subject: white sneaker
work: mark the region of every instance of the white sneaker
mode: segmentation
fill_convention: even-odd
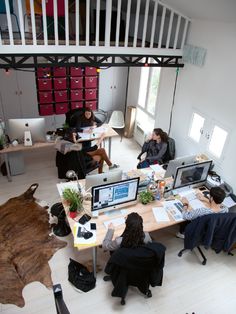
[[[113,165],[109,166],[109,170],[112,170],[120,167],[120,166],[116,164],[111,164]]]
[[[178,238],[184,239],[185,237],[186,236],[182,233],[178,232],[176,234],[177,239]]]

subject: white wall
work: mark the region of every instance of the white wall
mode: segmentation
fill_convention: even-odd
[[[171,132],[172,136],[176,139],[177,149],[177,155],[183,155],[198,152],[200,148],[196,145],[187,139],[187,135],[191,116],[192,109],[196,108],[209,119],[213,119],[218,121],[231,130],[228,144],[224,152],[224,159],[220,165],[216,169],[226,181],[234,187],[236,193],[236,175],[234,171],[235,157],[236,153],[235,138],[236,132],[234,127],[235,123],[236,110],[235,101],[235,77],[236,69],[235,54],[236,48],[235,23],[218,23],[206,22],[202,21],[193,21],[189,34],[188,43],[193,45],[202,47],[207,49],[207,54],[205,64],[202,68],[187,64],[180,70],[176,93],[176,99],[173,114],[173,120]],[[159,97],[160,100],[157,118],[157,125],[168,125],[168,111],[170,107],[170,99],[173,93],[173,83],[175,71],[171,69],[163,69],[162,76],[161,87]],[[169,91],[170,95],[166,92]]]

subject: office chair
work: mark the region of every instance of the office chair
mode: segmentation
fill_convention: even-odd
[[[56,203],[51,207],[50,211],[52,216],[56,216],[58,219],[58,223],[54,226],[53,227],[53,232],[56,236],[63,237],[69,235],[71,232],[71,230],[67,222],[66,218],[66,214],[62,203]]]
[[[211,214],[199,217],[195,219],[188,224],[185,229],[184,247],[178,254],[179,258],[187,250],[191,250],[191,251],[195,248],[197,248],[203,258],[202,265],[206,265],[207,259],[202,250],[200,246],[202,246],[206,249],[212,248],[217,253],[224,251],[228,253],[228,255],[232,255],[231,251],[233,246],[236,242],[236,213],[217,213],[215,214]]]
[[[153,287],[162,285],[164,261],[165,255],[165,247],[159,243],[152,242],[146,245],[135,248],[119,248],[112,254],[105,268],[105,272],[110,275],[112,283],[114,287],[111,294],[112,296],[121,298],[121,305],[125,305],[125,299],[129,286],[135,286],[148,298],[152,297],[152,294],[149,288],[150,284]]]
[[[123,133],[125,126],[124,115],[122,111],[116,110],[114,111],[113,111],[110,117],[108,124],[111,127],[115,129],[119,129],[122,130],[121,135],[120,133],[121,139],[122,142]]]
[[[20,29],[18,19],[15,13],[14,12],[13,4],[13,0],[9,0],[10,14],[12,16],[15,18],[16,24],[18,31],[19,35],[20,33]],[[0,20],[2,20],[2,17],[1,16],[6,17],[6,11],[5,0],[4,1],[0,1],[0,16]],[[3,31],[1,25],[0,28],[1,34],[2,32]]]

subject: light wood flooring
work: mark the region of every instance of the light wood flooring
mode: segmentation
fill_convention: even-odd
[[[74,290],[67,279],[69,258],[73,258],[83,263],[91,261],[91,250],[79,252],[72,246],[72,235],[60,239],[68,241],[67,247],[58,251],[50,261],[53,282],[62,284],[64,299],[71,314],[82,313],[97,314],[122,312],[140,314],[147,313],[152,314],[156,313],[161,314],[213,314],[236,314],[236,299],[235,295],[236,279],[236,253],[234,257],[221,253],[217,255],[212,251],[207,251],[208,263],[203,267],[194,253],[186,253],[181,258],[176,255],[183,246],[183,240],[175,238],[175,234],[178,228],[174,227],[152,233],[152,237],[167,246],[163,286],[152,288],[153,298],[146,299],[134,288],[129,289],[125,306],[120,306],[120,299],[111,297],[112,283],[102,281],[105,272],[100,271],[97,276],[96,288],[87,293],[80,293]],[[8,182],[6,178],[0,175],[0,205],[8,199],[24,192],[33,182],[39,182],[39,187],[34,196],[48,202],[50,206],[59,201],[56,183],[59,182],[55,165],[55,152],[53,148],[48,148],[44,150],[25,154],[26,170],[25,174],[13,177],[13,182]],[[24,308],[19,308],[11,304],[6,305],[0,304],[0,313],[7,314],[23,313],[28,314],[56,314],[53,293],[41,284],[36,281],[24,287],[23,294],[26,304]],[[112,140],[112,161],[121,165],[125,171],[136,166],[138,153],[140,148],[134,141],[124,138],[122,142],[117,138]],[[108,258],[108,253],[104,253],[102,249],[98,249],[98,264],[103,268]]]

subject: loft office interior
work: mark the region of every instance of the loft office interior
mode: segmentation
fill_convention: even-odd
[[[187,2],[184,6],[176,8],[182,12],[186,10],[186,14],[191,18],[191,27],[188,34],[187,43],[196,46],[205,48],[207,52],[204,66],[200,67],[186,63],[183,69],[180,69],[178,77],[171,130],[171,135],[176,139],[177,156],[206,151],[209,142],[207,138],[216,125],[227,131],[227,140],[223,149],[223,153],[219,159],[214,158],[217,170],[228,183],[235,189],[235,183],[233,170],[233,158],[235,151],[233,140],[235,137],[234,125],[233,86],[233,76],[235,65],[233,62],[233,52],[236,45],[235,38],[235,21],[231,14],[234,10],[230,9],[224,1],[223,8],[218,8],[218,12],[213,11],[217,16],[212,18],[212,9],[210,4],[206,11],[207,3],[203,3],[204,11],[200,16],[200,9],[194,8],[194,3],[189,9]],[[176,69],[162,68],[161,73],[156,106],[155,122],[154,126],[161,127],[166,130],[169,128],[169,116],[172,103],[175,79],[176,77]],[[137,75],[140,75],[141,68],[130,68],[127,99],[127,105],[136,105],[138,96],[137,89]],[[188,135],[190,125],[193,112],[199,114],[204,120],[204,131],[197,145]],[[35,107],[27,106],[27,110],[31,110],[29,114],[23,108],[22,112],[26,115],[37,117],[37,101],[35,100]],[[27,88],[26,99],[31,92],[30,83],[33,91],[35,81],[30,79]],[[1,71],[4,74],[1,80],[1,92],[3,93],[5,79],[5,72]],[[228,15],[224,16],[224,9],[228,11]],[[20,106],[24,108],[26,101]],[[21,72],[26,76],[31,74]],[[174,6],[169,0],[168,4]],[[188,8],[192,13],[188,14]],[[99,78],[102,80],[102,73]],[[60,117],[55,117],[56,121]],[[32,96],[35,97],[34,91]]]

